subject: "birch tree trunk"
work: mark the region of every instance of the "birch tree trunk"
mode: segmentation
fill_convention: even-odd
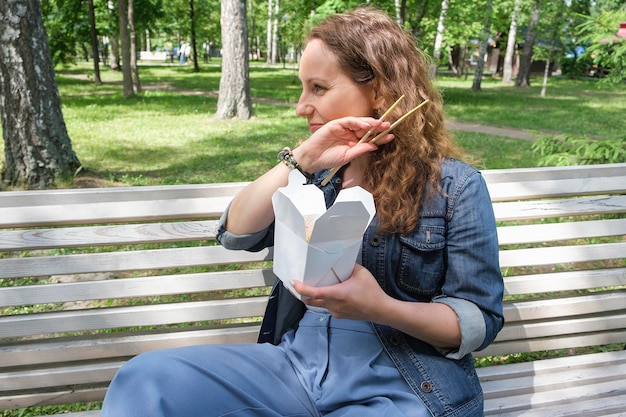
[[[248,52],[246,14],[245,0],[221,0],[221,28],[223,49],[222,66],[218,102],[215,118],[224,119],[236,116],[241,119],[249,119],[252,115],[252,108],[249,77],[249,57]]]
[[[503,67],[503,77],[502,82],[505,84],[511,84],[513,71],[513,59],[516,54],[517,23],[519,15],[521,0],[515,0],[514,10],[511,16],[511,21],[508,35],[507,46]]]
[[[40,0],[1,0],[0,5],[0,86],[0,112],[5,150],[5,165],[1,176],[5,185],[25,185],[32,188],[44,188],[51,185],[58,179],[72,177],[81,165],[72,148],[62,113],[61,104],[46,35],[43,24]]]
[[[433,56],[436,65],[438,65],[441,57],[441,49],[443,41],[443,37],[445,29],[445,25],[444,24],[448,8],[448,0],[442,0],[441,5],[441,10],[437,26],[437,30],[434,47]]]

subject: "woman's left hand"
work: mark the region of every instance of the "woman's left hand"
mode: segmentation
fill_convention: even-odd
[[[356,264],[351,277],[343,282],[332,286],[316,287],[305,284],[299,281],[294,281],[293,284],[296,291],[303,296],[303,302],[307,305],[326,308],[335,318],[371,321],[375,322],[378,315],[376,307],[380,305],[384,299],[389,297],[382,289],[372,274],[363,266]]]

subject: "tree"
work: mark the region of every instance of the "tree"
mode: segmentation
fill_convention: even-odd
[[[134,11],[135,9],[134,4],[134,0],[128,0],[127,6],[128,8],[127,12],[128,20],[128,30],[130,53],[130,58],[129,62],[132,84],[133,91],[136,95],[141,92],[141,87],[139,77],[137,62],[137,47],[135,23]]]
[[[36,188],[43,188],[51,185],[58,179],[72,177],[81,165],[73,150],[63,117],[52,61],[43,24],[41,6],[38,0],[1,0],[0,5],[0,72],[0,109],[5,147],[5,166],[2,175],[4,182],[10,185],[24,185]]]
[[[492,0],[486,0],[485,16],[482,39],[480,39],[479,54],[475,75],[472,86],[472,91],[480,91],[483,74],[486,53],[489,40],[489,36],[491,29],[491,17],[493,10],[493,4]]]
[[[432,76],[436,76],[438,66],[440,62],[441,56],[441,51],[443,40],[444,33],[445,29],[445,24],[444,24],[449,3],[448,0],[442,0],[441,5],[441,9],[438,21],[437,28],[437,33],[435,39],[433,54],[434,63],[435,67],[434,74],[431,74]]]
[[[521,0],[515,0],[514,9],[511,15],[511,20],[508,35],[507,45],[503,67],[503,75],[502,82],[509,85],[512,81],[513,67],[513,59],[516,55],[517,35],[517,27],[521,3]]]
[[[585,54],[593,59],[594,64],[608,71],[606,75],[601,81],[605,83],[619,85],[626,77],[626,35],[618,36],[618,31],[621,22],[626,22],[626,5],[623,5],[621,10],[617,9],[613,10],[608,9],[602,10],[596,17],[589,17],[581,24],[577,28],[583,40],[589,44]]]
[[[119,28],[122,50],[122,63],[123,85],[123,94],[124,98],[130,98],[134,96],[134,90],[132,77],[130,37],[128,27],[128,4],[127,0],[118,0],[118,10]]]
[[[90,29],[90,34],[92,53],[93,57],[94,71],[94,82],[97,84],[101,84],[101,81],[99,65],[98,37],[96,25],[94,6],[93,0],[88,0],[89,13]]]
[[[249,77],[249,61],[248,50],[245,0],[221,0],[221,21],[223,56],[217,110],[215,117],[219,119],[230,118],[236,116],[242,119],[249,119],[252,115],[252,108]]]
[[[533,7],[525,38],[520,65],[515,85],[519,87],[530,87],[530,75],[533,53],[533,49],[537,33],[537,27],[539,22],[542,3],[542,0],[534,0]]]

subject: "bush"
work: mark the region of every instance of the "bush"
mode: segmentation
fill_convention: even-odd
[[[582,76],[588,76],[592,72],[594,64],[592,58],[584,56],[577,57],[566,57],[561,60],[560,65],[563,74],[571,78]]]
[[[626,162],[626,137],[619,139],[595,139],[584,136],[561,135],[555,136],[545,137],[537,141],[531,146],[532,150],[541,156],[538,162],[538,166],[560,166],[583,165],[617,163]]]

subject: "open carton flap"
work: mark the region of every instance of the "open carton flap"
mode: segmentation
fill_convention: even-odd
[[[299,172],[294,170],[290,174],[288,186],[278,189],[272,197],[275,215],[274,273],[282,280],[284,285],[294,293],[290,281],[299,280],[309,285],[322,286],[340,283],[349,277],[354,267],[361,245],[362,236],[375,214],[373,196],[359,186],[340,191],[335,203],[326,211],[323,192],[316,186],[303,184],[305,179]]]

